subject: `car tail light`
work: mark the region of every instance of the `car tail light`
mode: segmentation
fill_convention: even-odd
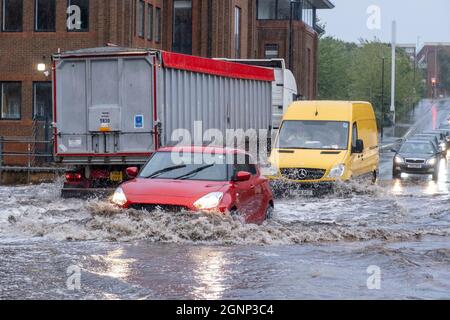
[[[81,173],[66,173],[65,176],[66,180],[71,181],[79,181],[83,178],[82,177]]]

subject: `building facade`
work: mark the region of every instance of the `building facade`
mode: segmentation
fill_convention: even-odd
[[[317,11],[334,7],[328,0],[94,0],[0,0],[0,137],[19,140],[23,138],[45,141],[51,139],[50,126],[52,115],[51,55],[56,52],[109,45],[116,45],[125,47],[152,48],[207,57],[220,57],[241,59],[252,58],[284,58],[296,77],[300,94],[308,99],[315,98],[317,91],[317,55],[318,34],[322,31],[317,25]],[[47,149],[35,143],[1,143],[4,153],[16,153],[16,156],[2,157],[3,164],[24,164],[26,157],[20,155],[36,151],[45,153]]]
[[[444,86],[442,82],[443,75],[442,72],[442,68],[440,60],[440,55],[445,54],[450,58],[450,43],[425,43],[419,52],[417,56],[418,65],[420,69],[424,70],[425,74],[426,82],[426,93],[428,98],[433,99],[442,97],[446,97],[450,96],[449,89]]]

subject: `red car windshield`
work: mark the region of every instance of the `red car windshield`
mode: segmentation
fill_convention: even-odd
[[[198,153],[184,153],[181,155],[175,152],[156,152],[143,169],[139,176],[140,178],[157,179],[193,180],[208,181],[225,181],[229,180],[228,169],[226,163],[226,155],[220,154],[213,155]]]

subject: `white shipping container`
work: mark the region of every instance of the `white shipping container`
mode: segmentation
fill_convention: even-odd
[[[160,146],[170,144],[172,133],[177,129],[186,129],[193,133],[195,121],[202,121],[203,130],[218,129],[225,133],[225,129],[261,129],[270,130],[272,123],[272,82],[275,78],[273,69],[159,51],[128,49],[113,47],[105,47],[62,53],[54,56],[54,94],[55,156],[60,162],[78,164],[141,164]]]

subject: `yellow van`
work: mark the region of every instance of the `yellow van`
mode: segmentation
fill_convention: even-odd
[[[311,183],[332,182],[336,180],[348,180],[356,177],[367,176],[376,181],[379,163],[379,156],[378,133],[375,115],[372,105],[367,102],[321,101],[299,101],[291,104],[283,118],[270,158],[271,167],[268,173],[269,179],[282,179],[290,182]]]

